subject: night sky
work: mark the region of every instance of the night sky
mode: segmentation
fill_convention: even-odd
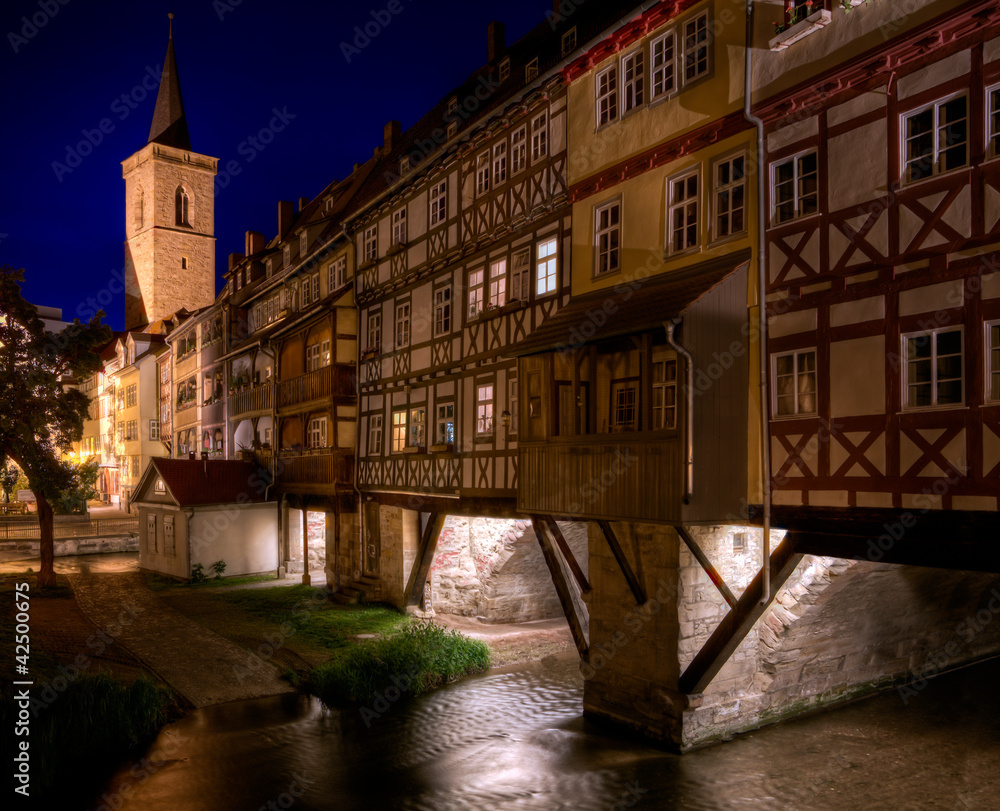
[[[405,129],[486,60],[486,27],[491,18],[505,22],[508,44],[545,19],[548,0],[469,3],[396,0],[361,4],[251,0],[169,0],[165,2],[70,0],[4,0],[0,14],[0,81],[5,116],[0,139],[4,160],[0,215],[0,263],[26,269],[25,295],[33,303],[61,307],[68,321],[85,308],[88,297],[100,297],[112,328],[123,328],[123,295],[108,299],[122,270],[125,232],[124,184],[120,162],[146,144],[168,35],[167,11],[175,12],[174,37],[180,79],[193,150],[219,159],[220,170],[235,158],[240,174],[216,180],[216,274],[223,272],[229,252],[242,252],[246,229],[261,230],[271,239],[276,231],[278,199],[314,198],[331,180],[344,177],[382,142],[383,124],[397,118]],[[345,57],[343,42],[355,48],[356,27],[379,31],[364,48]],[[284,114],[270,144],[249,141],[274,120],[276,111]]]

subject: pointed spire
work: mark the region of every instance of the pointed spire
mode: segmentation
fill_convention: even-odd
[[[190,138],[184,111],[172,37],[172,29],[173,13],[168,13],[170,29],[167,50],[162,72],[148,143],[156,143],[186,150],[191,150]]]

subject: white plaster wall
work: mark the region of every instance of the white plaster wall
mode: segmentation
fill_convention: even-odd
[[[277,570],[278,563],[277,511],[274,504],[248,505],[232,504],[195,511],[190,521],[191,532],[190,545],[192,567],[200,562],[208,574],[213,563],[221,559],[226,562],[225,577]]]

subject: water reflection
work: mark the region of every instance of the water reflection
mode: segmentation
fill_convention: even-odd
[[[357,710],[327,710],[313,699],[292,695],[202,709],[164,730],[142,759],[121,769],[94,807],[173,811],[277,808],[430,810],[479,809],[742,808],[994,808],[1000,785],[1000,735],[996,723],[1000,702],[992,689],[1000,676],[999,661],[940,678],[904,707],[895,693],[736,738],[734,742],[678,757],[581,719],[582,683],[573,658],[561,658],[474,678],[407,703],[393,702],[379,718],[367,719]]]

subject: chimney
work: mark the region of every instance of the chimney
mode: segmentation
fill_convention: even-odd
[[[309,197],[298,197],[298,211],[301,213],[306,206],[308,205],[309,201]]]
[[[492,63],[504,49],[505,45],[505,32],[504,23],[499,21],[491,21],[488,25],[488,61]],[[553,0],[554,6],[557,6],[558,0]]]
[[[249,230],[245,234],[245,254],[249,257],[263,250],[265,245],[265,236],[260,232]]]
[[[284,237],[291,225],[293,217],[293,202],[284,200],[278,202],[278,235],[279,239]]]
[[[228,265],[228,269],[231,271],[241,262],[245,259],[245,254],[241,253],[231,253],[229,256]]]
[[[387,123],[384,128],[384,147],[386,152],[390,151],[398,142],[401,134],[401,125],[399,121],[392,120]]]

